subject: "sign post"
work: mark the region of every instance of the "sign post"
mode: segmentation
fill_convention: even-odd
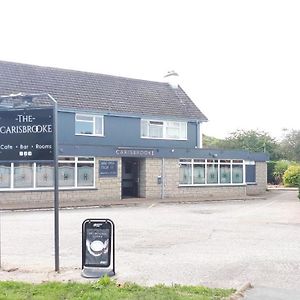
[[[113,276],[115,275],[115,236],[114,223],[109,219],[86,219],[82,224],[82,276],[86,278],[98,278],[104,275]]]
[[[52,161],[54,165],[54,226],[55,260],[55,271],[59,273],[59,204],[58,175],[58,149],[57,126],[57,101],[51,95],[46,93],[36,94],[24,94],[20,93],[15,95],[0,96],[0,161],[5,162],[22,162],[26,161],[39,162],[43,162]],[[47,106],[43,106],[33,107],[33,100],[40,97],[46,98],[52,102],[51,107]],[[15,105],[15,102],[21,102],[21,104]],[[11,106],[9,102],[14,103]]]

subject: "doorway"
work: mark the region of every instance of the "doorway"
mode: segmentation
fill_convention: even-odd
[[[139,159],[137,158],[122,158],[122,198],[130,198],[130,197],[134,198],[139,197]]]

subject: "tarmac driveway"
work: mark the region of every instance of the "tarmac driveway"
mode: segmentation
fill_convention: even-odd
[[[187,204],[144,204],[134,207],[117,207],[62,210],[60,214],[60,255],[61,275],[50,271],[54,269],[53,242],[53,211],[1,212],[1,251],[2,271],[0,271],[0,280],[12,279],[38,281],[52,279],[78,280],[85,281],[80,277],[81,257],[81,222],[87,218],[111,218],[116,224],[116,262],[117,280],[122,281],[131,281],[148,285],[159,283],[199,284],[214,287],[239,287],[249,281],[255,286],[262,286],[274,288],[295,289],[300,285],[300,205],[296,191],[269,191],[266,199],[261,199],[242,201],[216,201]]]

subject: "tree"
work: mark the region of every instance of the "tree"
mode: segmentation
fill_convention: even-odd
[[[202,138],[203,140],[203,148],[207,148],[218,149],[223,147],[221,147],[223,140],[221,139],[209,136],[203,134]]]
[[[285,135],[283,139],[280,144],[280,149],[284,158],[291,161],[300,161],[300,130],[289,130]]]
[[[228,149],[240,149],[247,150],[253,152],[268,152],[270,155],[270,160],[276,160],[281,158],[278,142],[267,133],[263,131],[247,130],[238,130],[234,132],[228,137],[224,140],[223,144],[223,148]]]

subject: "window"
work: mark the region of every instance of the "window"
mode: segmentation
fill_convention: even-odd
[[[206,176],[205,177],[206,171],[206,165],[204,164],[194,164],[194,171],[193,176],[194,180],[194,184],[205,184],[205,180]]]
[[[102,136],[104,135],[103,130],[103,116],[98,115],[94,115],[76,114],[75,119],[75,134],[78,135],[89,135]]]
[[[53,187],[54,185],[54,169],[53,164],[43,164],[40,163],[36,164],[36,186],[37,188],[44,187]]]
[[[0,165],[0,188],[9,188],[11,184],[11,164],[4,164]]]
[[[144,138],[163,139],[186,140],[187,138],[187,123],[185,122],[169,121],[163,121],[145,120],[141,120],[141,137]]]
[[[256,182],[256,166],[255,161],[247,161],[245,162],[246,168],[246,183],[253,184],[257,183]]]
[[[192,184],[192,165],[188,163],[184,163],[180,164],[180,178],[179,180],[180,184]]]
[[[8,163],[4,164],[0,164],[0,190],[33,190],[52,189],[54,186],[54,167],[52,163]],[[94,157],[60,157],[58,162],[59,188],[65,189],[94,187],[95,183],[95,161]]]
[[[14,187],[19,188],[29,188],[33,187],[33,164],[31,163],[15,163],[14,166]]]
[[[244,184],[245,182],[245,178],[244,174],[245,170],[245,164],[243,160],[229,160],[207,159],[180,159],[179,164],[180,171],[179,172],[179,185],[221,185]]]
[[[220,181],[221,185],[222,183],[226,184],[227,183],[231,183],[231,175],[232,171],[231,166],[231,161],[229,160],[220,160]]]
[[[210,184],[217,184],[218,182],[218,160],[208,160],[207,169],[207,183]]]

